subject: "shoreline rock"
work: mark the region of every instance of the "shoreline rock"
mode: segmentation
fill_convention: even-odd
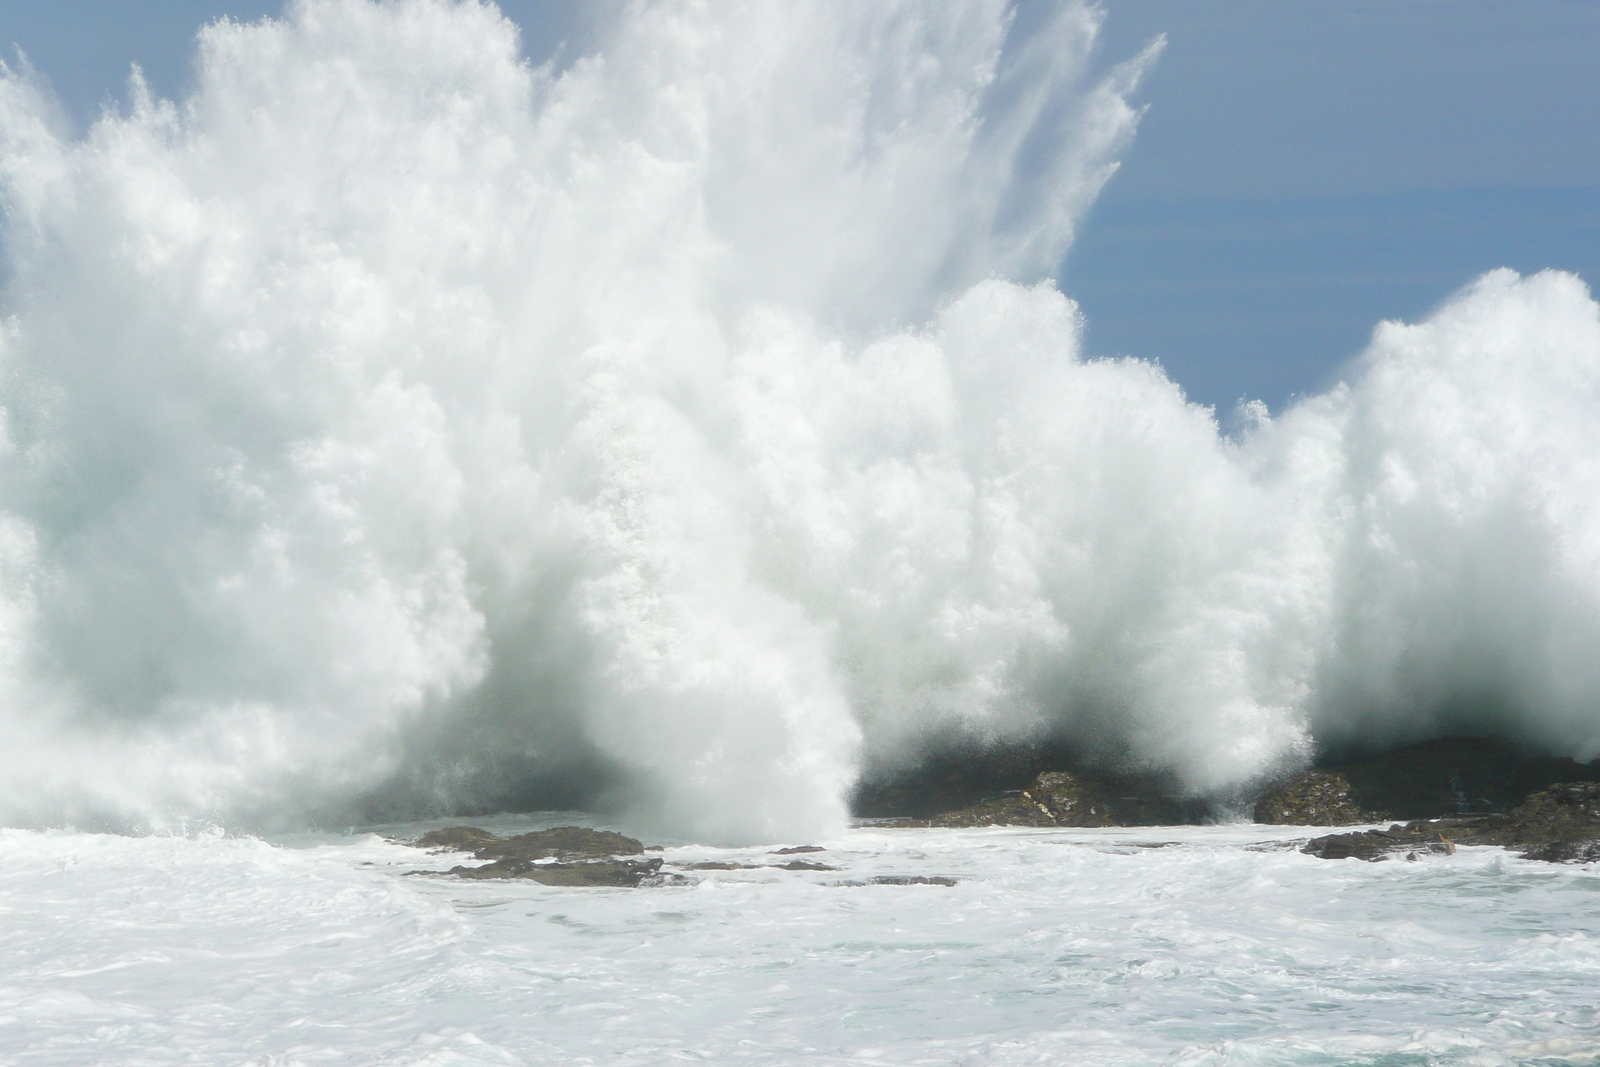
[[[452,827],[426,833],[412,843],[415,847],[473,853],[474,858],[491,861],[478,866],[457,865],[445,873],[466,879],[525,879],[552,886],[637,887],[661,876],[662,858],[631,860],[618,857],[642,855],[647,849],[640,841],[613,831],[601,831],[573,826],[565,826],[504,838],[476,827]]]
[[[1590,764],[1536,755],[1498,738],[1448,738],[1398,749],[1373,759],[1304,771],[1271,788],[1255,803],[1255,821],[1271,825],[1341,825],[1393,821],[1389,828],[1326,834],[1300,844],[1301,852],[1327,859],[1356,858],[1370,861],[1453,852],[1457,845],[1500,845],[1531,859],[1565,863],[1600,862],[1600,760]],[[685,882],[681,871],[745,870],[836,871],[835,866],[799,856],[826,851],[815,845],[787,846],[768,853],[787,861],[761,864],[711,860],[665,866],[661,857],[642,858],[647,851],[658,851],[618,832],[564,826],[504,838],[477,827],[449,827],[424,834],[411,843],[420,848],[471,853],[482,865],[459,865],[444,873],[466,879],[526,879],[553,886],[634,887]],[[878,827],[974,828],[978,827],[1095,828],[1202,824],[1212,815],[1203,801],[1173,796],[1165,783],[1153,778],[1096,776],[1069,771],[1043,771],[1021,788],[923,818],[879,821]]]
[[[1308,841],[1300,851],[1326,859],[1356,858],[1371,861],[1385,860],[1399,853],[1453,852],[1456,845],[1500,845],[1529,859],[1576,864],[1600,860],[1600,782],[1562,782],[1532,795],[1511,812],[1503,814],[1469,815],[1419,820],[1382,829],[1326,835]]]
[[[593,859],[567,863],[560,862],[539,864],[517,860],[503,860],[476,867],[456,866],[446,873],[470,880],[489,879],[527,879],[551,886],[611,887],[634,888],[659,875],[663,861],[658,857],[639,862],[608,859]]]
[[[1272,787],[1256,802],[1254,820],[1267,824],[1336,825],[1507,813],[1534,794],[1560,783],[1600,780],[1600,761],[1586,765],[1564,757],[1544,756],[1500,737],[1450,737],[1405,746],[1372,757],[1329,764],[1300,773]]]
[[[1258,800],[1253,809],[1254,822],[1275,825],[1340,825],[1378,822],[1393,817],[1383,812],[1364,810],[1354,796],[1354,789],[1348,778],[1336,771],[1312,769],[1301,773],[1271,789]]]
[[[1202,822],[1207,812],[1202,804],[1165,795],[1150,782],[1139,779],[1110,779],[1063,771],[1048,771],[1038,774],[1026,788],[943,813],[923,822],[899,824],[951,828],[1006,826],[1085,828],[1124,826],[1193,825]]]
[[[603,831],[573,826],[564,826],[503,838],[475,827],[455,827],[425,834],[414,843],[420,848],[450,848],[459,851],[472,851],[477,858],[500,860],[535,860],[549,858],[567,859],[585,857],[640,855],[646,850],[641,841],[613,831]]]
[[[879,826],[1098,826],[1189,825],[1211,821],[1217,814],[1206,801],[1181,796],[1174,782],[1154,776],[1106,774],[1062,769],[1076,767],[1081,755],[1062,742],[997,749],[952,748],[924,758],[920,764],[859,784],[852,805],[856,816],[876,819]],[[1315,767],[1271,784],[1252,805],[1255,821],[1277,825],[1344,825],[1508,812],[1533,794],[1561,782],[1600,780],[1600,759],[1586,765],[1564,757],[1550,757],[1503,738],[1455,736],[1415,743],[1372,755],[1320,761]]]
[[[665,870],[663,858],[632,859],[651,851],[660,851],[660,846],[649,846],[617,832],[565,826],[504,838],[477,827],[451,827],[425,833],[409,844],[436,852],[470,852],[476,859],[490,861],[477,866],[457,865],[442,873],[469,880],[530,880],[549,886],[634,888],[678,884],[692,881],[679,872],[753,870],[835,872],[840,867],[800,857],[827,851],[822,846],[806,845],[775,849],[769,855],[784,857],[784,862],[757,864],[715,860],[677,863]]]

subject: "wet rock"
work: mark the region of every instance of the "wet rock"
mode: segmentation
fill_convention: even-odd
[[[1311,825],[1324,826],[1376,822],[1392,817],[1385,813],[1363,809],[1355,798],[1353,788],[1347,776],[1335,771],[1309,769],[1268,791],[1256,803],[1253,816],[1256,823],[1286,825]]]
[[[1036,776],[1027,788],[934,817],[926,825],[943,827],[1020,826],[1047,827],[1094,827],[1198,824],[1206,812],[1201,805],[1165,795],[1155,783],[1137,779],[1106,779],[1064,771],[1047,771]]]
[[[1589,863],[1600,862],[1600,840],[1568,840],[1564,839],[1547,843],[1530,849],[1522,853],[1525,858],[1547,862],[1568,863]]]
[[[564,826],[505,838],[496,838],[479,846],[473,853],[480,859],[509,859],[536,860],[551,857],[559,858],[640,855],[645,851],[642,842],[613,831],[601,831],[573,826]]]
[[[1431,851],[1434,844],[1497,845],[1518,851],[1527,858],[1559,862],[1589,862],[1600,858],[1600,782],[1561,783],[1532,795],[1509,813],[1420,820],[1382,830],[1321,836],[1304,845],[1303,852],[1330,859],[1351,857],[1371,860],[1382,859],[1395,853],[1415,849],[1419,844]]]
[[[1500,737],[1452,737],[1407,746],[1365,759],[1328,765],[1322,769],[1339,774],[1349,783],[1349,799],[1361,812],[1378,814],[1380,818],[1406,820],[1473,814],[1507,813],[1533,794],[1560,783],[1600,780],[1600,763],[1582,764],[1567,758],[1541,755]]]
[[[778,855],[789,855],[811,853],[826,851],[826,849],[820,846],[804,845],[783,848],[775,850],[769,854]]]
[[[501,840],[498,836],[488,831],[474,827],[450,827],[429,832],[416,839],[413,843],[415,847],[430,849],[448,849],[457,851],[470,852],[493,842]]]
[[[1600,859],[1600,782],[1576,782],[1559,784],[1533,795],[1502,819],[1498,819],[1470,843],[1497,844],[1519,851],[1526,858],[1557,862],[1590,862]]]
[[[858,817],[913,820],[906,825],[927,826],[927,820],[940,814],[975,805],[987,799],[1023,789],[1042,771],[1074,766],[1079,754],[1060,744],[1028,744],[1017,746],[994,746],[954,743],[947,747],[924,755],[916,764],[883,771],[858,783],[851,805],[852,814]]]
[[[890,885],[905,886],[914,885],[953,886],[957,884],[957,879],[940,876],[921,876],[888,875],[884,876],[876,876],[866,880],[851,880],[829,883],[833,887],[862,887],[874,885]]]
[[[1576,782],[1557,785],[1528,797],[1526,801],[1511,812],[1507,832],[1514,834],[1524,842],[1548,842],[1560,840],[1586,840],[1600,838],[1600,782]]]
[[[784,864],[770,865],[771,869],[777,869],[795,871],[837,871],[838,867],[810,861],[800,860],[792,860]]]
[[[752,870],[761,869],[761,865],[748,864],[728,861],[698,861],[678,865],[681,869],[693,871],[713,871]]]
[[[647,849],[637,840],[613,831],[601,831],[573,826],[563,826],[505,838],[477,827],[451,827],[429,832],[411,842],[415,847],[470,852],[480,859],[506,859],[535,860],[549,858],[595,857],[642,854]]]
[[[1416,823],[1406,826],[1396,824],[1385,830],[1375,829],[1361,832],[1327,835],[1312,840],[1302,848],[1303,852],[1325,859],[1339,859],[1352,858],[1370,861],[1387,859],[1396,854],[1406,854],[1409,859],[1421,854],[1450,854],[1455,852],[1455,842],[1438,829],[1425,823]]]
[[[636,887],[658,876],[663,861],[659,858],[637,861],[610,859],[595,859],[572,862],[537,863],[515,858],[499,860],[479,867],[458,866],[447,873],[466,879],[516,879],[529,880],[551,886],[588,887]]]
[[[626,860],[617,857],[642,855],[646,850],[640,841],[615,832],[565,826],[505,838],[475,827],[452,827],[426,833],[412,843],[417,847],[471,852],[476,859],[492,861],[476,867],[458,866],[446,873],[468,879],[526,879],[549,885],[572,886],[635,886],[660,882],[662,859]]]

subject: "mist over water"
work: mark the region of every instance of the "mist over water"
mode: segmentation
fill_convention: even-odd
[[[839,826],[852,785],[950,744],[1064,740],[1103,760],[1167,773],[1193,794],[1232,799],[1317,751],[1494,730],[1586,761],[1600,742],[1600,308],[1573,275],[1489,273],[1420,324],[1383,323],[1342,386],[1275,415],[1249,405],[1219,421],[1149,362],[1084,358],[1077,307],[1049,279],[1140,117],[1129,97],[1158,47],[1097,75],[1097,9],[1067,2],[1025,28],[999,3],[635,4],[566,67],[530,68],[495,8],[440,0],[302,0],[278,20],[202,30],[192,95],[169,103],[132,84],[128,105],[72,139],[44,87],[19,66],[0,79],[0,192],[5,203],[0,465],[0,823],[163,827],[195,820],[259,827],[539,803],[597,804],[698,840],[760,841]]]

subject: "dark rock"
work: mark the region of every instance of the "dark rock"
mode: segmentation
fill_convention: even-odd
[[[565,826],[504,838],[496,838],[479,846],[474,853],[479,859],[510,859],[533,860],[555,857],[559,858],[640,855],[645,851],[642,842],[613,831],[602,831],[572,826]]]
[[[953,886],[957,884],[957,879],[940,876],[918,876],[888,875],[874,877],[864,881],[852,880],[830,883],[834,887],[863,887],[873,885],[894,885],[903,886],[916,885]]]
[[[1395,825],[1386,830],[1370,830],[1363,832],[1327,835],[1308,842],[1301,851],[1326,859],[1354,858],[1370,861],[1386,859],[1397,853],[1407,853],[1409,859],[1423,853],[1452,854],[1456,844],[1440,830],[1425,823],[1414,823],[1407,826]]]
[[[1569,839],[1586,839],[1600,837],[1600,782],[1574,782],[1557,785],[1531,796],[1510,814],[1510,826],[1522,841],[1553,841]]]
[[[1526,858],[1557,862],[1590,862],[1600,858],[1600,782],[1574,782],[1559,784],[1531,796],[1472,843],[1496,844],[1520,851]]]
[[[1600,840],[1569,840],[1563,839],[1532,848],[1522,853],[1524,858],[1548,862],[1569,863],[1585,863],[1600,862]]]
[[[838,867],[810,861],[800,860],[793,860],[780,865],[770,865],[771,869],[778,869],[794,871],[834,871],[839,869]]]
[[[1105,822],[1078,823],[1071,819],[1066,825],[1108,825],[1189,824],[1204,821],[1213,813],[1194,800],[1176,799],[1172,782],[1104,773],[1083,762],[1095,750],[1063,740],[1028,745],[991,747],[956,744],[927,755],[916,765],[872,772],[858,785],[851,807],[856,816],[898,820],[883,826],[949,825],[952,813],[969,812],[973,818],[958,825],[1061,825],[1054,817],[1033,819],[1015,799],[1031,791],[1041,772],[1087,767],[1073,776],[1096,785],[1092,807],[1120,798],[1144,798],[1146,811],[1119,804]],[[1454,737],[1413,744],[1377,755],[1343,756],[1319,761],[1315,770],[1339,774],[1349,786],[1343,790],[1347,804],[1331,803],[1337,796],[1284,800],[1283,807],[1311,805],[1327,812],[1312,820],[1286,810],[1261,821],[1327,825],[1509,812],[1531,794],[1561,782],[1600,780],[1600,760],[1585,766],[1567,758],[1547,756],[1498,737]],[[1116,753],[1101,753],[1103,759],[1115,759]]]
[[[776,850],[769,854],[780,855],[788,855],[821,852],[826,851],[825,847],[806,845],[802,846],[787,847]]]
[[[413,842],[414,847],[430,849],[448,849],[457,851],[470,852],[501,839],[491,832],[474,827],[448,827],[426,833]]]
[[[748,864],[726,861],[698,861],[679,865],[683,870],[700,871],[754,870],[761,869],[761,865]]]
[[[999,746],[952,742],[947,747],[925,754],[917,764],[872,772],[858,784],[850,807],[857,817],[926,820],[940,814],[979,803],[985,799],[1025,788],[1040,772],[1075,765],[1079,754],[1064,744],[1041,743]]]
[[[1166,796],[1155,783],[1135,778],[1105,779],[1062,771],[1049,771],[1037,775],[1025,789],[934,817],[927,825],[942,827],[1021,826],[1048,827],[1094,827],[1192,824],[1200,822],[1206,812],[1200,804]]]
[[[611,859],[586,860],[572,863],[535,863],[521,859],[503,859],[478,867],[455,867],[449,873],[465,879],[525,879],[552,886],[587,887],[636,887],[658,875],[663,861],[659,857],[642,861],[631,861]]]
[[[620,860],[616,857],[642,855],[646,850],[639,841],[616,832],[566,826],[504,838],[474,827],[449,827],[425,834],[412,843],[417,847],[471,851],[476,858],[492,861],[476,867],[457,866],[447,873],[469,879],[528,879],[548,885],[575,886],[637,886],[646,882],[659,883],[662,858],[639,861]]]
[[[1541,755],[1500,737],[1454,737],[1405,746],[1371,758],[1326,766],[1350,782],[1350,799],[1361,811],[1401,820],[1509,812],[1533,794],[1559,783],[1600,779],[1600,766],[1580,764],[1568,758]]]
[[[1445,844],[1482,845],[1496,845],[1519,851],[1527,858],[1561,862],[1589,862],[1600,857],[1600,782],[1562,783],[1532,795],[1508,814],[1470,815],[1415,821],[1383,830],[1322,836],[1307,843],[1302,851],[1325,858],[1383,859],[1394,853]]]
[[[1354,798],[1350,781],[1340,772],[1309,769],[1270,790],[1259,799],[1254,808],[1254,819],[1257,823],[1286,825],[1338,825],[1380,821],[1388,817],[1385,813],[1364,810]]]

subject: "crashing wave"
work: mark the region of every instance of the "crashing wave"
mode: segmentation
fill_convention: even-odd
[[[948,744],[1064,740],[1100,757],[1171,774],[1192,795],[1229,796],[1325,747],[1489,728],[1584,759],[1600,754],[1600,457],[1600,311],[1576,277],[1492,272],[1419,325],[1383,324],[1342,385],[1228,436],[1154,364],[1083,357],[1077,308],[1048,279],[1139,120],[1129,95],[1160,47],[1095,76],[1096,8],[1068,2],[1025,30],[1003,3],[636,4],[566,66],[526,64],[514,27],[491,6],[435,0],[299,0],[279,19],[203,29],[192,95],[165,102],[133,80],[129,104],[74,138],[26,70],[0,79],[0,171],[6,268],[0,359],[0,821],[160,826],[195,817],[249,826],[544,803],[613,805],[685,836],[728,841],[802,837],[840,822],[852,783]]]

